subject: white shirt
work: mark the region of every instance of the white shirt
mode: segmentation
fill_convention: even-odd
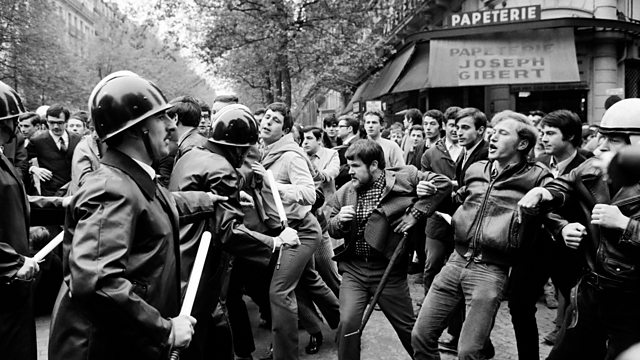
[[[59,150],[61,150],[60,142],[60,138],[62,138],[66,148],[68,149],[69,143],[69,137],[67,131],[64,131],[62,136],[55,136],[51,130],[49,130],[49,134],[50,134]]]
[[[134,158],[132,158],[137,164],[141,166],[144,171],[147,172],[151,179],[154,180],[156,179],[156,173],[154,169],[149,165],[138,160]]]
[[[558,163],[555,157],[556,156],[551,156],[550,163],[550,170],[554,177],[555,178],[556,178],[564,171],[571,161],[575,158],[577,154],[577,150],[575,150],[571,156],[570,156],[566,159]]]
[[[445,138],[445,146],[451,158],[454,162],[457,161],[458,158],[462,151],[462,147],[456,143],[449,142],[449,138]]]

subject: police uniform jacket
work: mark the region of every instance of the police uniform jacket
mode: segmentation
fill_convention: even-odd
[[[52,319],[48,359],[157,359],[168,354],[171,325],[170,318],[178,315],[180,302],[179,222],[197,221],[212,214],[213,204],[205,192],[171,193],[159,186],[141,166],[128,156],[114,149],[109,149],[103,158],[101,167],[87,176],[85,183],[74,196],[67,210],[63,257],[64,284],[58,296]]]

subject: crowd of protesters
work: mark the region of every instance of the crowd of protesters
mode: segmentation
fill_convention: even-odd
[[[155,84],[133,73],[121,70],[102,79],[90,94],[87,110],[72,112],[60,103],[27,112],[17,92],[0,81],[0,190],[2,214],[0,224],[0,358],[36,359],[34,315],[52,315],[48,359],[160,359],[179,349],[183,359],[298,359],[299,325],[310,335],[304,352],[315,355],[324,344],[323,321],[335,331],[338,359],[359,359],[367,310],[381,309],[411,359],[440,359],[440,351],[455,352],[460,359],[502,358],[490,337],[501,301],[508,301],[519,359],[539,359],[539,336],[535,313],[540,298],[557,311],[554,330],[542,339],[553,347],[548,359],[615,359],[640,341],[640,309],[633,304],[640,294],[640,186],[636,180],[620,180],[605,171],[613,155],[640,141],[640,99],[610,100],[598,127],[584,126],[579,116],[568,110],[522,114],[507,109],[489,118],[477,108],[406,109],[401,123],[379,111],[325,117],[319,126],[299,126],[284,103],[274,103],[252,111],[235,96],[218,96],[211,105],[187,95],[168,101]],[[191,313],[180,310],[204,232],[213,234]],[[271,329],[271,347],[262,355],[256,350],[245,295],[259,307],[259,326]],[[60,232],[64,243],[39,263],[32,256]],[[407,274],[415,272],[424,295],[415,314]]]

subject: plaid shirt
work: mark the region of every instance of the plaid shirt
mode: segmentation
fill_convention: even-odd
[[[381,254],[367,243],[364,238],[364,232],[366,223],[373,210],[377,208],[380,202],[381,197],[386,184],[385,175],[384,170],[381,175],[367,188],[363,189],[357,191],[356,215],[357,229],[355,244],[355,255],[361,257],[369,258],[373,255],[382,256]]]

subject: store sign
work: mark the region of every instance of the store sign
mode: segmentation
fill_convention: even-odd
[[[478,26],[498,24],[513,23],[529,21],[535,21],[540,20],[541,6],[539,5],[532,6],[518,7],[510,8],[496,9],[492,10],[468,12],[450,15],[448,23],[450,27],[461,27]]]
[[[580,81],[573,34],[573,29],[546,29],[524,32],[490,34],[479,37],[450,40],[431,40],[429,67],[430,87],[448,87],[505,84],[574,82]]]

